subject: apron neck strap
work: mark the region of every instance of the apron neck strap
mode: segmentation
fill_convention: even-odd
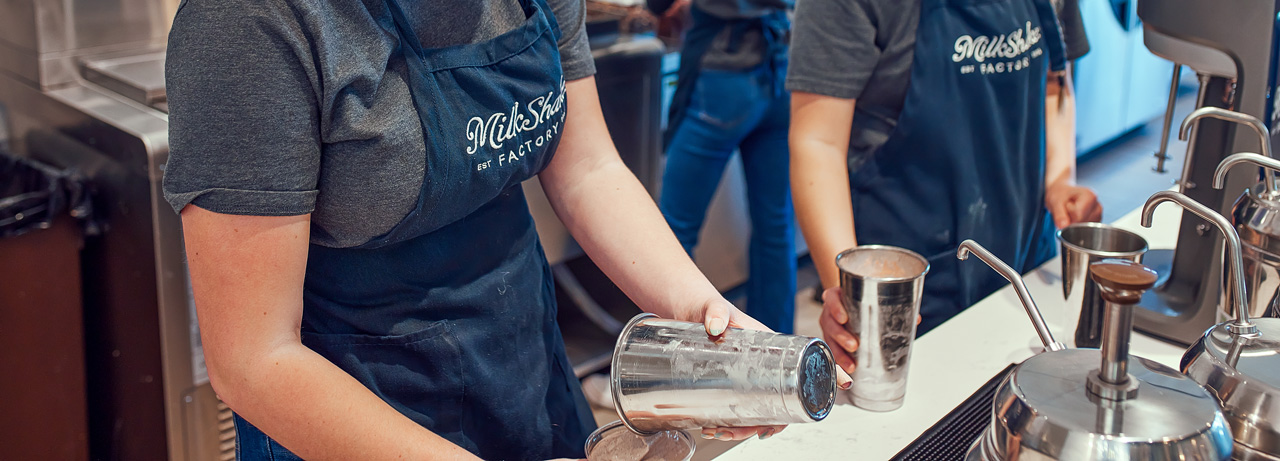
[[[1031,0],[1037,10],[1041,26],[1043,40],[1049,59],[1049,67],[1051,71],[1060,71],[1065,70],[1066,58],[1065,41],[1062,35],[1062,30],[1054,3],[1049,0]]]

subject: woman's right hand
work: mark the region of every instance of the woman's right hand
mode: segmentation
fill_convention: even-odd
[[[844,370],[851,375],[856,367],[856,360],[852,357],[859,345],[859,338],[846,330],[844,326],[849,320],[848,315],[843,306],[841,288],[837,286],[825,289],[822,294],[823,310],[820,316],[819,324],[823,334],[823,339],[829,345],[836,363]],[[917,325],[921,324],[922,317],[918,314],[916,320]]]
[[[858,338],[846,330],[844,326],[849,320],[841,300],[841,287],[835,286],[824,290],[822,294],[823,308],[819,320],[819,324],[823,334],[823,339],[830,347],[833,357],[838,365],[847,372],[852,374],[857,366],[852,354],[857,350],[859,343]]]

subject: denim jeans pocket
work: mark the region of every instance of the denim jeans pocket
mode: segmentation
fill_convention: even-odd
[[[733,130],[739,128],[770,103],[761,88],[761,83],[757,72],[745,71],[724,71],[703,69],[699,74],[692,93],[690,105],[688,109],[689,115],[726,130]]]

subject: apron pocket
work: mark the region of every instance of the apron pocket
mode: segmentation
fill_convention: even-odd
[[[459,345],[448,322],[440,320],[418,331],[403,335],[383,336],[352,334],[329,334],[302,332],[302,343],[315,351],[351,375],[398,411],[428,429],[447,439],[460,436],[465,412],[464,370]]]

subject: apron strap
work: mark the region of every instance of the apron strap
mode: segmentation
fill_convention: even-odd
[[[1042,33],[1042,38],[1048,53],[1050,70],[1056,72],[1065,70],[1066,58],[1065,42],[1062,35],[1062,30],[1055,7],[1050,0],[1032,0],[1039,15]]]

